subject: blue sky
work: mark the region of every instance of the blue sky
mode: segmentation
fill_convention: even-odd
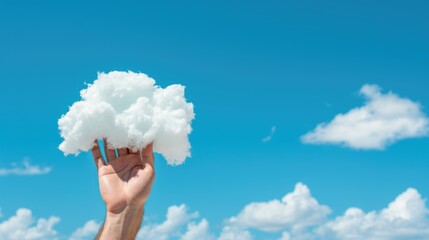
[[[65,157],[58,147],[62,140],[59,135],[57,121],[73,102],[79,100],[79,91],[85,87],[84,82],[95,81],[97,72],[117,70],[143,72],[156,79],[158,84],[164,87],[174,83],[185,84],[187,99],[194,103],[196,116],[191,136],[192,156],[181,166],[169,167],[159,154],[156,160],[157,178],[146,210],[147,222],[161,223],[169,206],[183,204],[209,221],[211,234],[219,235],[227,219],[238,214],[248,203],[279,199],[293,191],[297,181],[306,184],[318,202],[331,208],[330,219],[343,214],[348,207],[358,207],[365,211],[381,210],[408,188],[416,188],[423,198],[429,198],[429,138],[420,137],[401,140],[382,150],[359,150],[331,144],[323,145],[303,144],[299,138],[318,124],[331,121],[336,115],[366,104],[358,90],[365,84],[377,84],[384,93],[390,91],[421,105],[423,114],[429,115],[429,58],[428,1],[250,1],[246,2],[216,1],[210,2],[192,1],[178,2],[156,1],[95,2],[77,1],[64,3],[45,1],[30,2],[18,1],[1,1],[0,6],[0,61],[1,75],[0,169],[8,169],[28,158],[33,165],[52,167],[48,174],[28,176],[9,175],[0,177],[0,223],[14,215],[18,208],[30,208],[36,219],[57,216],[62,219],[55,227],[60,238],[65,238],[91,218],[100,223],[104,217],[104,206],[98,192],[96,173],[89,153]],[[255,239],[275,239],[280,233],[269,233],[249,228]],[[262,142],[263,138],[269,135],[274,125],[276,130],[270,141]]]

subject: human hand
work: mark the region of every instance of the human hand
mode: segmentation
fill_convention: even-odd
[[[154,165],[153,144],[149,144],[147,147],[140,151],[134,152],[130,149],[118,149],[118,158],[113,149],[108,149],[106,141],[104,141],[104,146],[107,162],[103,159],[97,140],[92,150],[93,157],[98,171],[99,187],[102,198],[105,203],[107,212],[104,226],[100,229],[99,238],[108,239],[124,239],[136,234],[140,226],[144,205],[148,199],[155,176]],[[117,238],[111,235],[118,234]]]
[[[97,142],[94,145],[92,151],[95,163],[98,170],[99,186],[101,195],[106,205],[107,211],[113,213],[119,213],[127,207],[142,207],[148,198],[155,177],[154,164],[153,145],[149,144],[146,148],[138,152],[134,152],[130,149],[118,149],[118,158],[113,149],[108,149],[106,141],[104,141],[104,148],[107,160],[107,164],[104,160]]]

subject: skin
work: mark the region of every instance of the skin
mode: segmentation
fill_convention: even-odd
[[[105,240],[134,239],[137,234],[140,227],[144,211],[144,206],[149,196],[155,176],[154,165],[153,144],[150,144],[145,148],[140,151],[135,152],[130,149],[117,149],[118,155],[116,157],[115,150],[107,148],[108,144],[104,141],[105,151],[107,159],[103,159],[97,140],[95,141],[92,151],[95,164],[97,168],[98,174],[100,193],[103,200],[106,206],[106,218],[104,223],[101,227],[98,234],[95,239]]]

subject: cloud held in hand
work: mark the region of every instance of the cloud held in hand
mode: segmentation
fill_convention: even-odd
[[[194,118],[193,104],[186,102],[183,85],[173,85],[163,88],[155,85],[155,80],[142,73],[113,71],[108,73],[98,73],[98,79],[80,92],[82,100],[74,103],[66,114],[61,117],[58,121],[60,133],[64,140],[58,148],[66,154],[78,154],[82,151],[87,151],[92,148],[94,139],[106,138],[109,144],[109,148],[125,148],[140,149],[152,142],[154,143],[154,151],[163,155],[170,165],[181,164],[190,153],[190,144],[187,135],[192,131],[191,122]]]

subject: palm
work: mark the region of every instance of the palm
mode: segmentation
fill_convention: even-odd
[[[101,154],[97,155],[97,150],[93,151],[98,168],[99,185],[101,195],[106,205],[108,212],[119,212],[126,207],[135,204],[140,205],[146,202],[150,192],[154,178],[153,158],[152,145],[150,145],[140,152],[133,153],[126,149],[118,149],[119,156],[116,157],[114,150],[105,149],[108,162],[108,164],[103,164],[100,160]]]

